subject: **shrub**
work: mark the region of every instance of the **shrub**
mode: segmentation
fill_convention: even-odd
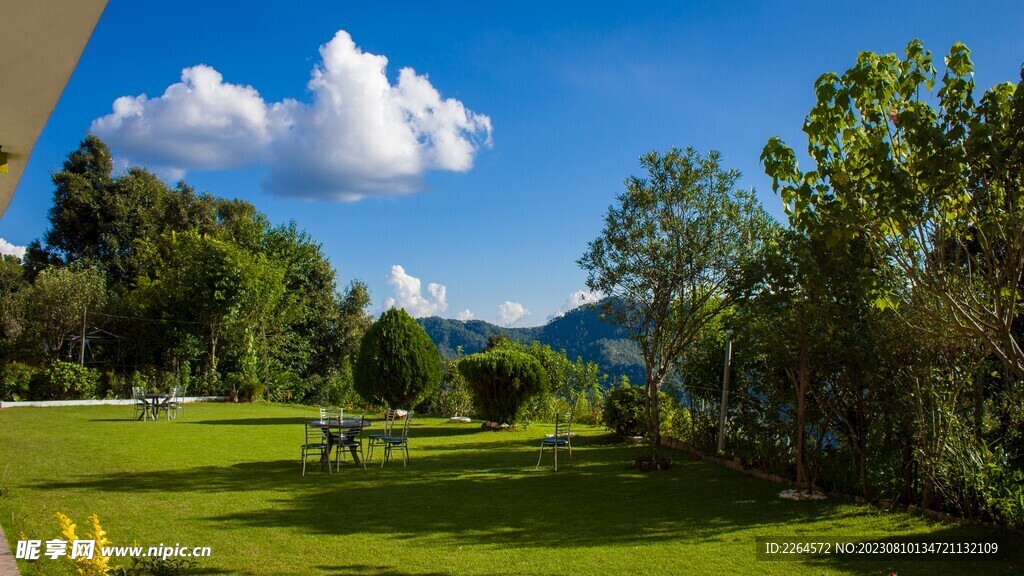
[[[620,437],[644,436],[646,432],[646,390],[640,386],[633,386],[626,383],[610,391],[605,399],[602,416],[602,423],[608,428],[612,430]],[[663,430],[670,421],[669,417],[673,410],[674,403],[668,395],[663,392],[659,392],[659,408],[660,418]]]
[[[459,362],[458,368],[468,383],[472,392],[475,405],[481,418],[485,420],[511,424],[515,422],[520,408],[527,399],[544,391],[548,386],[548,378],[542,365],[533,357],[528,354],[507,348],[497,348],[486,352],[468,356]]]
[[[433,413],[440,416],[470,415],[476,412],[473,402],[473,395],[468,383],[458,368],[458,364],[462,356],[458,358],[444,360],[442,383],[433,405]]]
[[[27,399],[30,392],[30,387],[33,375],[33,369],[27,365],[17,362],[11,362],[0,367],[0,400],[7,401],[18,401]]]
[[[355,390],[363,399],[372,404],[383,402],[393,408],[411,408],[435,392],[440,384],[442,373],[441,353],[422,327],[402,309],[391,308],[387,311],[367,330],[362,339],[355,367]]]
[[[43,373],[40,394],[44,398],[58,400],[95,398],[99,382],[99,374],[97,370],[81,366],[77,364],[58,360],[51,363]]]

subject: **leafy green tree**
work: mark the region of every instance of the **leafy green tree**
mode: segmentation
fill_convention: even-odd
[[[725,284],[737,272],[745,257],[755,251],[771,220],[751,191],[737,190],[738,171],[722,169],[717,151],[703,157],[692,148],[684,151],[674,149],[663,155],[653,151],[640,159],[648,176],[627,178],[625,192],[617,197],[618,205],[609,208],[602,234],[592,242],[578,263],[588,272],[587,286],[611,298],[605,299],[605,313],[626,328],[641,350],[645,366],[647,441],[654,458],[660,443],[659,392],[676,360],[704,326],[718,316],[732,301]]]
[[[207,346],[207,380],[212,388],[219,378],[218,365],[218,347],[226,333],[244,362],[252,362],[256,346],[256,335],[272,320],[284,294],[282,269],[262,255],[253,255],[231,243],[190,232],[166,236],[160,244],[158,260],[152,277],[142,277],[133,296],[140,310],[149,318],[162,318],[172,323],[200,328]],[[247,365],[242,372],[251,378],[253,368]]]
[[[29,325],[38,333],[50,359],[55,360],[68,353],[66,346],[72,337],[81,332],[83,317],[90,310],[96,311],[106,300],[105,282],[103,272],[95,267],[73,266],[61,268],[49,268],[39,273],[28,297],[26,316]]]
[[[437,391],[442,375],[442,364],[440,352],[420,325],[403,309],[392,308],[386,311],[366,332],[362,339],[355,367],[355,389],[366,401],[374,403],[382,402],[391,407],[410,409]]]
[[[776,138],[769,140],[761,156],[776,191],[782,196],[793,227],[801,231],[818,230],[834,240],[862,236],[905,277],[879,293],[879,304],[910,303],[966,336],[979,339],[1019,378],[1024,378],[1024,356],[1013,326],[1020,312],[1024,262],[1024,196],[1020,175],[1024,169],[1024,90],[1010,82],[998,84],[976,99],[970,50],[960,42],[951,46],[938,92],[931,54],[916,40],[909,43],[903,59],[894,54],[860,53],[856,65],[840,76],[831,72],[820,76],[815,85],[817,101],[803,124],[814,169],[804,172],[798,167],[795,152]]]
[[[521,406],[530,397],[544,392],[548,386],[548,376],[542,364],[531,355],[511,347],[499,346],[493,349],[463,358],[458,365],[458,369],[469,384],[473,394],[475,405],[481,417],[488,421],[511,424],[515,423]]]
[[[17,257],[3,254],[0,258],[0,358],[8,357],[17,346],[17,341],[25,331],[25,305],[31,286],[25,277],[21,262]]]
[[[338,340],[339,352],[341,356],[354,362],[359,350],[359,346],[364,334],[373,323],[373,318],[365,312],[372,302],[367,285],[359,280],[352,280],[343,293],[337,301],[338,315]]]

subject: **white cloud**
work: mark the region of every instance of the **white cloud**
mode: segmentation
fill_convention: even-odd
[[[11,243],[0,237],[0,255],[10,255],[15,256],[20,259],[23,259],[27,248],[26,246],[18,246]]]
[[[553,314],[547,319],[550,320],[563,316],[570,311],[585,304],[597,303],[604,296],[599,292],[594,292],[589,289],[579,290],[572,293],[567,297],[563,305]]]
[[[470,309],[465,309],[455,314],[455,319],[463,322],[475,319],[474,313]]]
[[[384,309],[389,309],[393,307],[403,308],[413,317],[421,317],[435,315],[446,310],[448,306],[446,299],[446,286],[431,282],[427,287],[429,297],[423,297],[420,279],[407,274],[401,265],[393,265],[386,281],[389,285],[393,286],[394,297],[387,298],[384,302]]]
[[[183,70],[181,82],[169,86],[161,97],[127,96],[115,100],[112,113],[94,121],[91,130],[109,143],[117,153],[164,171],[229,169],[260,162],[268,171],[263,186],[272,193],[289,196],[341,200],[414,192],[428,170],[469,171],[479,146],[489,146],[492,131],[489,117],[469,111],[459,100],[443,98],[427,77],[407,67],[400,70],[397,83],[392,85],[386,76],[387,57],[361,51],[346,31],[338,31],[334,38],[320,48],[321,62],[314,67],[307,85],[312,97],[308,103],[288,99],[268,105],[253,87],[225,82],[220,72],[203,64]]]
[[[521,303],[509,301],[506,301],[498,306],[498,323],[503,326],[511,326],[526,319],[531,313]]]

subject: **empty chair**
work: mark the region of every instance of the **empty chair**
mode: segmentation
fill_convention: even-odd
[[[185,386],[179,386],[175,388],[172,388],[172,396],[168,402],[168,408],[174,411],[174,418],[181,416],[182,418],[185,414],[185,400],[187,385]]]
[[[557,472],[558,462],[558,452],[559,448],[568,449],[570,460],[572,459],[571,432],[572,414],[568,413],[564,417],[560,414],[556,415],[555,433],[542,439],[537,466],[539,468],[545,451],[553,452],[554,468]]]
[[[133,419],[146,419],[148,414],[148,403],[145,397],[145,389],[139,386],[132,386],[131,388],[133,409]]]
[[[367,435],[367,460],[372,459],[373,450],[375,446],[383,443],[384,439],[391,436],[393,429],[394,422],[396,418],[397,409],[388,408],[384,414],[384,422],[382,431],[373,433]]]
[[[329,449],[330,445],[324,437],[323,430],[321,427],[312,426],[313,422],[304,419],[304,434],[305,442],[301,445],[302,453],[302,475],[305,476],[306,466],[306,462],[309,456],[316,455],[320,461],[322,466],[326,459],[328,466],[328,472],[330,473]]]
[[[169,421],[177,416],[177,412],[180,402],[180,388],[176,386],[170,389],[168,398],[167,398],[161,403],[157,405],[157,412],[163,409]]]
[[[408,412],[405,417],[405,421],[400,436],[391,435],[381,440],[384,448],[384,455],[382,461],[382,467],[390,458],[393,450],[398,449],[403,450],[403,463],[406,467],[409,459],[408,452],[408,438],[413,412]]]
[[[354,462],[357,466],[361,465],[365,470],[365,460],[363,457],[363,443],[360,437],[363,427],[363,414],[354,419],[354,424],[348,425],[339,418],[339,435],[333,439],[333,443],[336,447],[335,460],[335,466],[340,470],[339,458],[343,457],[343,453],[346,449],[352,454]]]

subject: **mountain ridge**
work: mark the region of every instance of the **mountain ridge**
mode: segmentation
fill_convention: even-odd
[[[625,329],[602,319],[598,304],[588,304],[574,309],[539,326],[523,328],[502,327],[480,320],[463,321],[433,316],[417,319],[445,357],[455,357],[457,349],[461,346],[464,354],[472,354],[480,351],[485,347],[490,336],[502,334],[515,341],[526,343],[537,341],[554,349],[564,351],[570,359],[581,358],[585,361],[596,363],[602,373],[608,376],[605,386],[612,385],[623,375],[635,383],[643,382],[645,372],[639,349],[635,343],[628,338]]]

